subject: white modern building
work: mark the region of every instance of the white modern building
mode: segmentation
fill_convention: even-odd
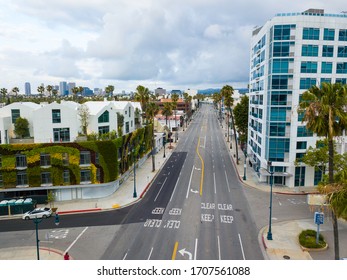
[[[319,85],[323,82],[339,83],[346,84],[347,75],[347,14],[327,14],[322,10],[311,9],[301,13],[290,13],[278,14],[262,26],[254,29],[252,36],[250,70],[250,91],[248,149],[249,163],[257,172],[260,181],[269,182],[269,168],[274,172],[274,184],[292,187],[315,186],[321,179],[322,175],[321,171],[300,163],[295,166],[295,161],[303,156],[310,146],[315,146],[317,138],[312,132],[308,131],[297,111],[301,94],[313,85]],[[339,151],[344,152],[346,144],[340,144]]]
[[[26,118],[29,123],[29,130],[32,142],[37,143],[64,142],[74,142],[82,130],[79,109],[85,105],[88,109],[88,123],[87,132],[90,133],[104,134],[113,131],[118,132],[118,124],[117,113],[124,116],[123,135],[135,131],[135,110],[132,102],[122,101],[93,101],[87,102],[82,105],[71,101],[63,101],[60,103],[55,102],[48,104],[37,104],[29,102],[21,102],[13,103],[0,109],[0,144],[9,144],[11,139],[15,138],[14,127],[14,123],[18,117]],[[140,105],[134,103],[138,109]]]

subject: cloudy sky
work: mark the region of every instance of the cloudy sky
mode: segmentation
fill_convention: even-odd
[[[20,87],[20,93],[24,93],[24,82],[30,81],[33,94],[41,83],[56,85],[61,81],[74,82],[79,86],[98,87],[104,88],[110,84],[115,86],[116,92],[127,91],[134,91],[139,83],[153,90],[158,87],[169,89],[199,89],[222,86],[228,84],[236,88],[246,86],[248,81],[250,38],[253,27],[262,25],[277,13],[284,12],[301,12],[310,8],[324,9],[328,13],[339,13],[347,10],[346,2],[341,0],[317,1],[295,0],[245,0],[239,1],[229,0],[50,0],[0,0],[0,88],[6,87],[9,91],[15,86]]]

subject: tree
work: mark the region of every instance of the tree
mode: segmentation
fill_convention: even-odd
[[[43,87],[42,85],[38,87],[37,90],[39,92],[41,97],[42,97],[45,90],[44,85]]]
[[[117,122],[118,128],[117,126],[118,131],[118,135],[121,136],[123,135],[124,118],[124,115],[123,115],[118,112],[117,113]]]
[[[17,97],[18,96],[19,88],[18,87],[14,87],[12,90],[12,91],[15,95]]]
[[[14,132],[18,138],[22,138],[31,136],[30,135],[29,130],[29,124],[28,120],[24,118],[18,117],[14,125]]]
[[[302,94],[302,100],[299,105],[298,112],[303,114],[303,122],[306,122],[306,127],[310,130],[318,135],[326,138],[328,142],[329,157],[328,164],[328,173],[329,177],[328,184],[324,187],[330,190],[325,193],[329,193],[329,199],[335,194],[329,191],[332,189],[335,190],[334,177],[334,137],[341,135],[343,130],[347,129],[347,113],[345,109],[347,105],[347,87],[339,84],[322,83],[321,88],[317,86],[313,86]],[[337,216],[339,213],[335,204],[331,204],[334,239],[335,259],[339,259],[339,244],[338,229]]]
[[[150,98],[150,94],[149,89],[141,85],[138,85],[136,89],[137,91],[134,96],[134,100],[138,102],[140,102],[142,110],[142,111],[145,115],[146,121],[147,124],[147,103],[149,102]]]
[[[49,95],[50,98],[52,95],[53,86],[52,85],[48,85],[47,84],[46,89]]]
[[[78,114],[80,118],[81,124],[82,134],[87,136],[87,130],[89,122],[90,112],[88,106],[84,104],[82,104],[78,109]]]
[[[73,94],[73,99],[76,100],[77,99],[77,95],[79,91],[79,88],[77,87],[73,87],[71,90]]]
[[[248,130],[248,126],[249,106],[249,99],[246,95],[241,98],[240,104],[239,102],[235,107],[233,111],[234,112],[235,124],[239,133],[240,145],[243,146],[247,144]]]
[[[176,131],[175,136],[176,134],[175,141],[177,141],[178,134],[177,119],[177,114],[176,116],[177,110],[177,104],[179,97],[180,96],[176,93],[175,93],[171,95],[172,103],[172,108],[174,109],[175,117],[175,123]]]
[[[236,148],[235,146],[236,156],[236,164],[239,164],[238,150],[237,137],[235,125],[232,108],[233,103],[233,99],[232,97],[234,90],[232,86],[226,85],[221,89],[221,96],[224,97],[224,103],[228,110],[231,118],[232,120],[233,131],[234,131],[235,142]]]
[[[170,102],[165,102],[164,104],[164,108],[162,110],[162,115],[164,115],[166,120],[166,124],[167,126],[168,117],[170,117],[171,116],[173,112],[172,111],[173,104]]]
[[[154,153],[155,147],[154,123],[154,119],[155,115],[159,112],[159,107],[156,103],[152,101],[153,102],[149,102],[146,107],[146,116],[148,116],[152,125],[152,172],[156,171],[155,170],[155,157]]]
[[[108,85],[105,89],[105,91],[107,95],[107,96],[112,97],[113,95],[114,90],[114,86],[112,85]]]
[[[1,88],[0,93],[1,93],[2,101],[3,102],[5,102],[7,95],[8,92],[6,88]]]

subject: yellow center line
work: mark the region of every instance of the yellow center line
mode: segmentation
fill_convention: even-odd
[[[174,249],[172,255],[172,260],[175,260],[176,258],[176,256],[178,248],[178,242],[175,242]]]
[[[203,186],[204,170],[204,162],[199,152],[200,141],[200,137],[199,136],[198,144],[196,150],[197,153],[201,161],[202,165],[202,170],[200,182],[200,196],[202,196]]]

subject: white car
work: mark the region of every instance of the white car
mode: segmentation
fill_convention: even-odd
[[[51,216],[52,214],[52,210],[49,208],[37,208],[35,209],[34,209],[25,213],[22,218],[23,219],[27,220],[31,219],[40,218],[47,218]]]

